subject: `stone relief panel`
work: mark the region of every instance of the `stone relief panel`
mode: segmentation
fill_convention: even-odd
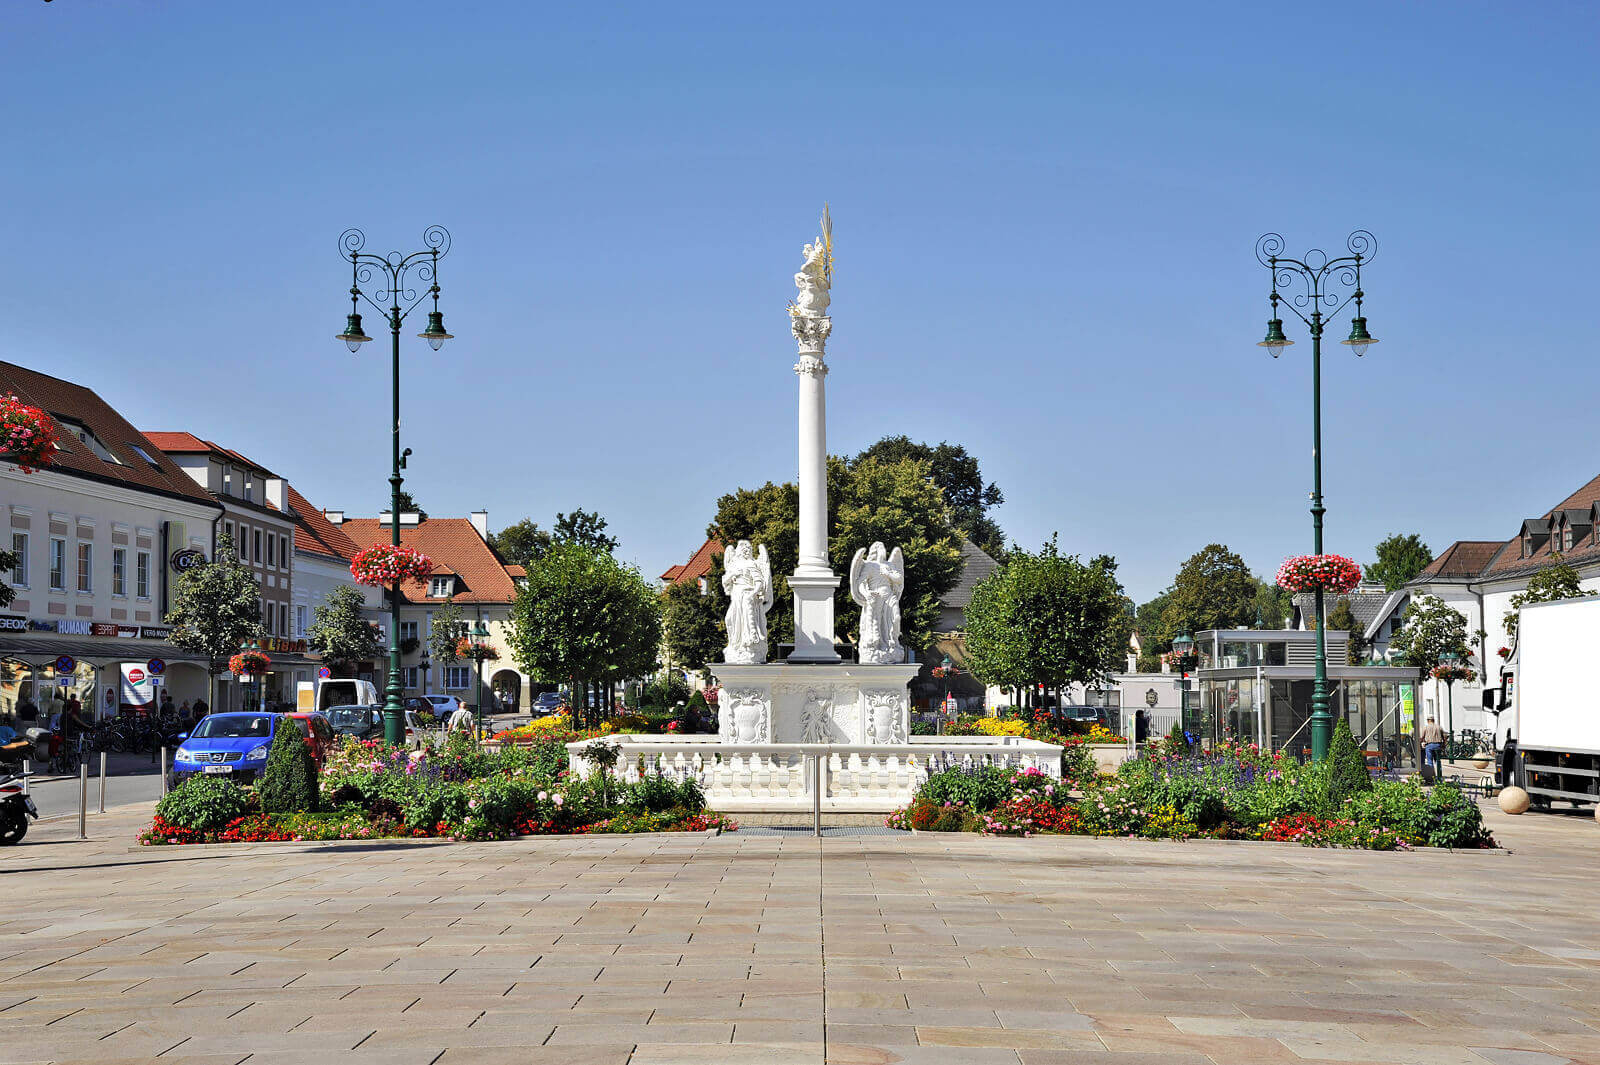
[[[866,741],[870,743],[897,744],[906,742],[905,692],[891,689],[872,689],[864,692]]]
[[[771,741],[770,719],[771,715],[770,700],[765,690],[757,688],[724,689],[721,697],[726,703],[727,710],[722,715],[721,735],[725,740],[736,743],[762,743]]]

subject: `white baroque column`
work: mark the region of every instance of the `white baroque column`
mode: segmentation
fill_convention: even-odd
[[[825,313],[831,300],[832,243],[830,218],[824,209],[821,238],[805,247],[806,262],[794,278],[799,294],[790,311],[792,332],[798,343],[799,359],[795,366],[798,382],[798,441],[799,545],[797,567],[789,582],[794,599],[795,646],[789,661],[834,663],[841,660],[834,647],[834,594],[840,579],[832,572],[828,554],[826,458],[825,343],[831,332],[831,318]]]

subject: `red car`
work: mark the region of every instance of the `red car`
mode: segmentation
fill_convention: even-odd
[[[320,770],[337,737],[327,718],[321,712],[296,712],[283,715],[294,721],[305,738],[314,760]]]

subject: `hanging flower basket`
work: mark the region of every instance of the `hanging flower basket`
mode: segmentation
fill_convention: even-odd
[[[1434,679],[1448,682],[1461,681],[1470,682],[1476,679],[1477,673],[1467,666],[1457,663],[1445,663],[1435,666],[1430,672],[1430,676]]]
[[[267,673],[270,667],[270,659],[266,654],[255,651],[237,653],[229,659],[229,671],[239,676],[257,676]]]
[[[462,637],[456,642],[455,651],[458,657],[465,659],[470,659],[480,663],[486,661],[497,661],[500,657],[498,650],[490,644],[475,641],[469,637]]]
[[[53,418],[39,408],[25,404],[14,395],[0,396],[0,453],[10,459],[25,473],[30,474],[51,463],[59,449],[59,431]]]
[[[1281,565],[1276,575],[1276,584],[1283,589],[1296,593],[1321,591],[1341,594],[1353,590],[1361,581],[1361,568],[1356,562],[1343,556],[1324,554],[1291,557]]]
[[[379,544],[362,550],[352,561],[350,569],[353,578],[357,583],[370,586],[385,587],[404,582],[426,580],[433,572],[433,563],[427,556],[410,547]]]
[[[1193,650],[1185,655],[1174,650],[1170,650],[1159,655],[1160,661],[1172,670],[1181,671],[1192,671],[1198,668],[1199,654]]]

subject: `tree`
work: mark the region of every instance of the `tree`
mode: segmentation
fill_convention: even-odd
[[[344,670],[363,660],[378,658],[384,652],[377,628],[363,616],[364,597],[358,589],[346,585],[337,588],[327,596],[326,601],[315,608],[313,620],[306,630],[307,647],[332,667]]]
[[[668,585],[662,593],[664,644],[669,664],[678,669],[704,671],[707,664],[717,660],[726,642],[725,629],[710,592],[703,594],[696,582],[682,581]]]
[[[1138,607],[1135,614],[1133,627],[1140,639],[1140,649],[1137,667],[1140,672],[1160,672],[1160,647],[1163,641],[1162,617],[1173,590],[1169,587],[1166,591]]]
[[[529,519],[525,518],[489,536],[489,544],[506,562],[527,567],[547,552],[552,540],[551,534]]]
[[[1391,638],[1391,650],[1404,657],[1406,664],[1425,674],[1438,665],[1443,654],[1453,652],[1465,660],[1473,654],[1468,644],[1466,616],[1436,596],[1425,594],[1413,598],[1402,616],[1402,625]]]
[[[556,544],[529,568],[526,581],[519,587],[511,610],[511,629],[508,642],[519,668],[542,681],[571,683],[575,713],[582,706],[584,685],[644,676],[654,670],[661,639],[660,594],[635,569],[617,562],[609,553],[594,547],[572,542]]]
[[[1432,562],[1434,557],[1431,551],[1418,534],[1393,534],[1380,542],[1375,548],[1376,562],[1366,567],[1366,576],[1369,580],[1382,583],[1387,591],[1397,590],[1412,580]]]
[[[966,665],[976,680],[1017,690],[1099,681],[1124,667],[1131,629],[1128,601],[1115,577],[1116,560],[1102,555],[1085,564],[1075,556],[1062,556],[1053,537],[1037,555],[1016,549],[1004,564],[975,587],[966,612]]]
[[[457,652],[457,641],[465,635],[467,627],[458,608],[452,599],[446,606],[435,612],[432,621],[432,629],[428,636],[428,648],[431,659],[442,671],[455,664],[461,657]]]
[[[11,574],[20,562],[19,558],[14,552],[0,550],[0,573]],[[5,581],[0,579],[0,607],[9,605],[15,597],[15,589]]]
[[[1518,631],[1519,611],[1522,606],[1532,603],[1547,602],[1584,596],[1577,571],[1558,554],[1553,555],[1554,563],[1530,576],[1526,589],[1512,596],[1509,602],[1512,609],[1503,615],[1503,625],[1508,637],[1515,637]]]
[[[909,460],[927,462],[934,482],[943,492],[953,526],[978,547],[999,560],[1006,550],[1005,538],[998,524],[988,516],[989,508],[1004,504],[1004,495],[996,484],[984,482],[978,461],[961,445],[942,442],[936,446],[915,442],[905,435],[885,436],[848,461],[853,466],[869,458],[890,465]]]
[[[855,550],[867,548],[875,541],[902,548],[906,564],[906,585],[901,600],[903,644],[916,648],[928,647],[938,617],[940,597],[954,585],[961,571],[960,541],[939,488],[932,481],[928,463],[910,459],[889,465],[870,457],[853,464],[832,456],[828,463],[830,565],[836,574],[846,575]],[[798,559],[798,490],[795,485],[768,483],[755,490],[740,489],[719,499],[716,519],[708,526],[707,535],[729,546],[743,539],[768,548],[775,577],[794,572]],[[768,618],[769,652],[775,655],[778,644],[793,640],[792,602],[781,587],[775,590],[777,602]],[[835,613],[842,635],[860,615],[843,580],[835,598]],[[724,562],[718,557],[707,580],[715,616],[723,617],[728,601],[720,586]]]
[[[1260,629],[1283,629],[1287,623],[1293,606],[1292,594],[1272,583],[1256,580],[1257,590],[1253,603],[1255,614],[1253,627]]]
[[[399,493],[399,508],[401,513],[417,513],[419,520],[426,521],[428,516],[415,501],[410,492],[402,488]]]
[[[1356,743],[1347,719],[1341,715],[1334,728],[1328,752],[1327,795],[1330,807],[1335,815],[1346,800],[1359,793],[1371,790],[1373,785],[1363,752]]]
[[[1161,618],[1161,643],[1167,644],[1180,633],[1193,634],[1206,629],[1247,627],[1255,621],[1258,584],[1239,555],[1220,544],[1210,544],[1186,560],[1176,577]]]
[[[280,716],[264,770],[258,793],[262,812],[267,814],[315,811],[318,805],[317,771],[305,738],[295,720]]]
[[[220,535],[214,560],[189,568],[177,579],[170,609],[164,621],[171,629],[168,639],[175,646],[207,656],[210,667],[210,704],[215,707],[215,676],[222,664],[246,642],[264,635],[261,623],[260,590],[250,569],[239,563],[232,538],[225,532]]]
[[[553,543],[572,543],[598,549],[608,553],[614,552],[619,544],[619,540],[606,534],[607,521],[596,512],[588,512],[578,508],[570,514],[558,513],[552,536]]]
[[[1365,626],[1356,618],[1347,597],[1341,596],[1328,613],[1326,624],[1329,630],[1342,630],[1350,634],[1347,646],[1347,663],[1358,664],[1366,660]]]

